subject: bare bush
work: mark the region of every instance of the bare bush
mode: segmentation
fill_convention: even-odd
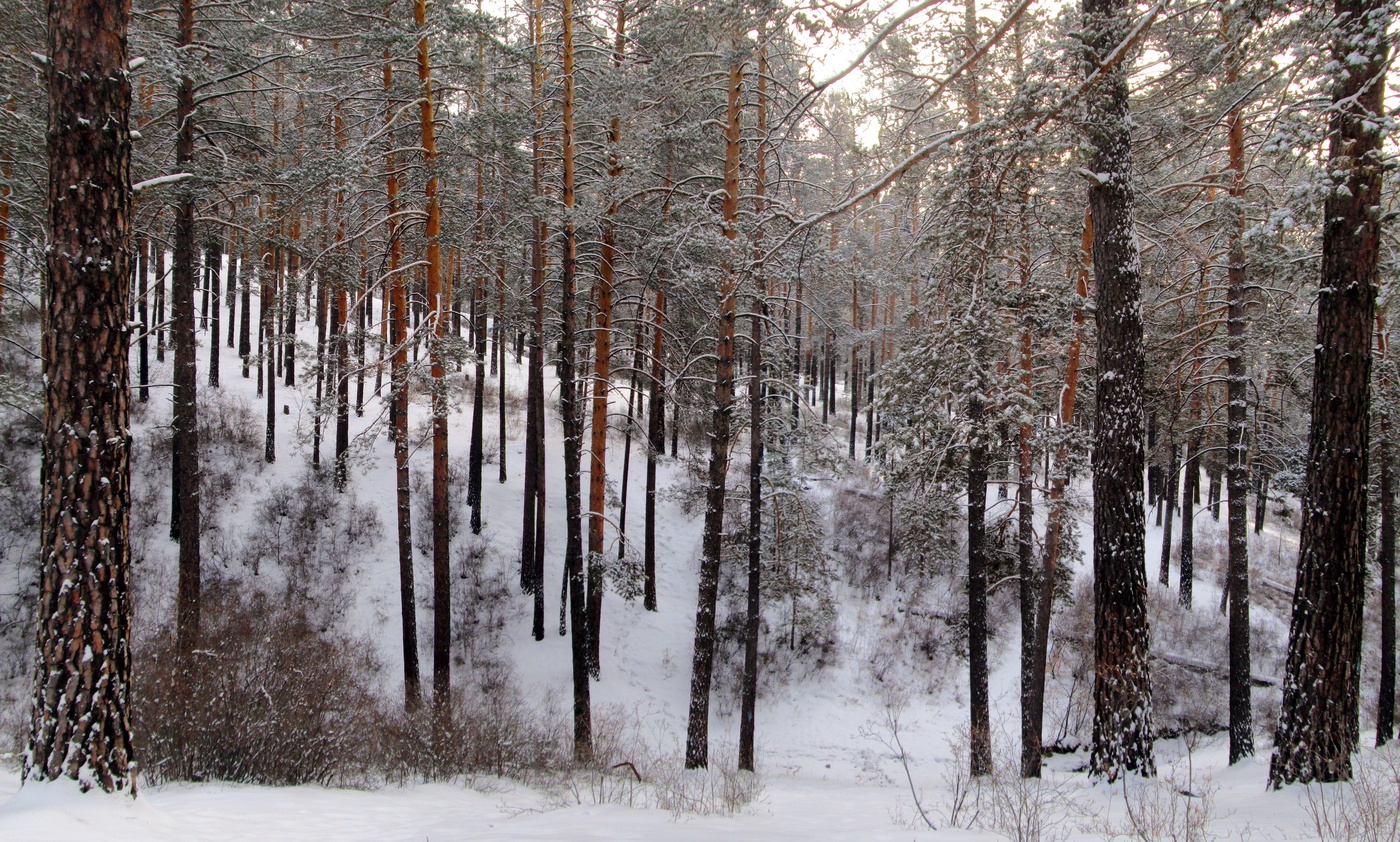
[[[379,728],[377,700],[363,678],[374,672],[367,644],[327,636],[301,612],[278,608],[259,596],[243,597],[232,587],[223,592],[206,591],[202,633],[205,644],[183,665],[168,631],[137,642],[133,724],[144,750],[146,779],[151,782],[212,779],[272,785],[290,785],[314,782],[329,785],[364,785],[377,761],[370,736]]]
[[[760,774],[738,771],[731,747],[721,746],[711,753],[711,763],[707,769],[686,770],[679,746],[671,744],[661,728],[640,710],[613,706],[594,711],[595,764],[553,776],[545,785],[547,808],[589,804],[614,804],[631,808],[667,810],[674,815],[733,815],[763,796],[763,783]]]
[[[1353,778],[1350,783],[1305,785],[1300,799],[1318,839],[1331,842],[1391,842],[1400,837],[1400,753],[1390,746],[1363,753],[1354,763]]]
[[[1207,778],[1201,781],[1179,781],[1169,772],[1158,779],[1146,779],[1128,775],[1120,779],[1122,815],[1115,819],[1112,804],[1101,819],[1096,830],[1105,840],[1126,840],[1130,842],[1206,842],[1222,838],[1211,830],[1216,786]]]

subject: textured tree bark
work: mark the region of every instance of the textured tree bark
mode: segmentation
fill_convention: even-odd
[[[1129,7],[1125,0],[1083,0],[1085,74],[1101,73],[1087,100],[1085,127],[1091,152],[1089,170],[1097,175],[1088,190],[1093,224],[1093,267],[1097,285],[1095,316],[1098,336],[1094,450],[1093,461],[1095,612],[1095,707],[1090,772],[1113,780],[1129,771],[1153,776],[1152,714],[1144,552],[1145,518],[1142,497],[1144,419],[1143,414],[1144,349],[1138,250],[1135,239],[1127,71],[1120,61],[1105,69],[1101,66],[1129,33]]]
[[[608,398],[611,390],[611,346],[616,263],[615,222],[619,204],[614,194],[607,209],[602,225],[599,266],[595,296],[594,351],[590,432],[587,612],[589,637],[588,658],[590,673],[597,678],[600,668],[601,612],[604,592],[603,561],[604,542]],[[615,115],[610,120],[608,131],[608,177],[616,189],[622,174],[622,165],[618,146],[621,134],[621,119]],[[620,68],[624,59],[626,23],[626,3],[618,2],[616,9],[613,67]]]
[[[426,15],[426,0],[414,0],[414,18],[419,34],[417,45],[417,66],[420,89],[419,120],[427,177],[425,189],[426,219],[426,294],[428,310],[430,372],[433,384],[432,405],[432,440],[433,470],[432,483],[434,635],[433,644],[433,702],[435,714],[441,722],[450,716],[451,667],[450,648],[451,624],[451,595],[449,546],[448,457],[448,436],[445,374],[441,341],[445,334],[447,316],[442,278],[440,235],[441,213],[438,196],[437,157],[434,118],[434,98]]]
[[[131,91],[127,67],[127,3],[52,1],[48,10],[48,128],[50,245],[46,252],[46,329],[43,334],[45,405],[42,448],[40,566],[34,698],[23,776],[28,782],[73,778],[81,789],[121,790],[134,785],[131,734],[127,709],[130,680],[129,595],[130,428],[128,414],[129,293],[132,220],[129,117]]]
[[[265,442],[264,459],[268,464],[276,461],[275,366],[275,310],[276,286],[274,265],[277,259],[276,250],[270,239],[263,244],[259,314],[260,318],[260,342],[262,359],[259,366],[259,377],[264,386],[266,399]]]
[[[741,712],[738,765],[739,770],[755,771],[756,704],[758,691],[759,643],[761,624],[761,597],[763,504],[762,477],[764,454],[764,419],[763,346],[768,308],[769,281],[762,260],[762,240],[764,216],[766,212],[766,148],[768,141],[767,100],[768,63],[764,32],[759,32],[756,116],[758,142],[755,151],[755,225],[754,243],[756,292],[751,313],[749,409],[749,431],[750,435],[748,557],[744,656],[741,695]],[[854,430],[856,415],[853,409],[852,426]]]
[[[205,250],[205,263],[206,283],[213,300],[212,314],[210,320],[209,358],[208,369],[208,383],[211,388],[220,388],[220,338],[221,316],[220,299],[222,254],[219,239],[213,238]]]
[[[250,359],[252,352],[252,320],[251,295],[253,271],[251,267],[250,254],[242,252],[243,274],[240,291],[238,339],[238,351],[242,364],[242,377],[247,380],[250,375]]]
[[[1380,546],[1378,556],[1382,609],[1381,669],[1377,709],[1376,746],[1383,746],[1394,737],[1394,717],[1396,684],[1395,525],[1394,479],[1390,463],[1391,450],[1388,417],[1384,417],[1381,428],[1381,440],[1378,455],[1380,462]]]
[[[1194,525],[1195,507],[1198,502],[1200,480],[1199,453],[1199,432],[1193,432],[1188,442],[1185,464],[1185,481],[1182,488],[1180,554],[1178,600],[1180,605],[1189,609],[1191,605],[1194,574]],[[1195,409],[1191,417],[1192,426],[1197,427],[1200,422],[1199,409]]]
[[[723,538],[724,508],[732,418],[737,276],[733,266],[727,263],[722,268],[719,293],[718,332],[705,514],[702,538],[702,557],[697,604],[685,765],[689,770],[708,766],[708,725],[715,641],[715,622],[720,558]],[[728,77],[724,168],[723,235],[731,241],[736,240],[739,193],[740,120],[743,95],[744,65],[737,59],[729,66]]]
[[[1378,269],[1383,96],[1388,42],[1389,5],[1379,0],[1336,0],[1332,57],[1338,73],[1333,83],[1329,168],[1342,183],[1325,198],[1323,251],[1308,460],[1302,506],[1299,558],[1279,723],[1268,777],[1271,789],[1290,783],[1351,779],[1351,756],[1359,740],[1359,675],[1364,585],[1369,444],[1371,348]]]
[[[335,200],[336,244],[334,267],[335,322],[336,328],[331,334],[334,345],[335,363],[336,432],[333,477],[333,484],[337,491],[344,491],[348,482],[349,418],[349,355],[350,345],[348,275],[344,253],[346,240],[346,189],[343,181],[338,187]],[[337,99],[334,110],[334,129],[336,150],[340,154],[344,154],[347,142],[342,103]],[[319,286],[325,285],[326,273],[321,273]],[[290,309],[296,311],[294,298]]]
[[[224,249],[228,259],[228,273],[225,289],[228,327],[227,332],[227,345],[231,350],[236,348],[237,313],[238,267],[237,234],[232,225],[236,218],[236,204],[230,203],[229,211],[231,224],[225,233],[227,238]]]
[[[1180,491],[1180,480],[1181,472],[1179,463],[1177,446],[1171,437],[1173,432],[1170,428],[1167,435],[1168,459],[1163,494],[1164,510],[1162,541],[1159,559],[1159,584],[1165,587],[1170,586],[1170,565],[1173,535],[1174,517]]]
[[[666,297],[664,289],[658,285],[653,313],[653,337],[648,415],[648,443],[646,473],[644,547],[644,585],[643,602],[645,610],[657,611],[656,552],[656,478],[657,458],[665,452],[664,424],[665,401],[664,390],[663,342],[666,312]]]
[[[992,761],[988,665],[987,568],[985,515],[988,466],[987,430],[985,426],[985,406],[980,394],[986,390],[981,369],[987,359],[984,347],[975,344],[972,350],[976,382],[966,408],[969,440],[965,479],[967,502],[969,712],[970,716],[970,772],[974,777],[992,774]],[[970,126],[980,122],[980,95],[975,54],[978,38],[976,0],[964,0],[964,50],[969,62],[964,98],[966,118]],[[968,202],[972,214],[982,214],[983,164],[978,152],[973,150],[967,182]],[[970,256],[966,268],[969,300],[981,299],[983,267],[978,257]],[[968,219],[970,226],[985,230],[985,217]]]
[[[1035,634],[1040,571],[1034,568],[1034,472],[1033,427],[1029,417],[1018,429],[1017,498],[1017,552],[1022,641],[1020,670],[1021,694],[1021,777],[1035,778],[1040,776],[1042,757],[1041,717],[1037,715],[1040,706],[1034,697],[1036,680]],[[1019,316],[1022,325],[1019,346],[1020,389],[1027,406],[1034,406],[1033,379],[1034,366],[1033,337],[1026,306],[1022,305]],[[1021,195],[1021,252],[1018,257],[1021,289],[1029,294],[1033,276],[1030,234],[1028,220],[1032,210],[1028,188],[1023,188]],[[1016,31],[1016,43],[1019,57],[1021,42],[1021,30],[1018,24]]]
[[[970,771],[973,776],[991,775],[992,770],[990,707],[987,644],[988,639],[987,608],[986,534],[985,519],[987,477],[987,447],[979,438],[969,444],[966,478],[967,504],[968,564],[969,697],[970,711]],[[968,405],[968,421],[974,437],[982,431],[984,411],[981,401],[974,399]]]
[[[394,108],[392,94],[394,65],[391,52],[387,47],[383,55],[383,75],[385,96],[386,150],[385,162],[387,203],[386,207],[388,251],[387,284],[389,344],[391,349],[391,432],[395,459],[397,542],[400,588],[401,635],[404,676],[405,708],[411,714],[421,706],[421,689],[411,522],[411,500],[408,458],[408,425],[407,276],[400,268],[402,252],[397,219],[400,185],[393,130]],[[386,3],[386,18],[393,19],[393,0]]]
[[[1227,575],[1229,658],[1229,754],[1231,764],[1254,755],[1250,675],[1249,568],[1247,529],[1247,500],[1249,492],[1249,454],[1247,408],[1248,377],[1244,358],[1246,326],[1246,258],[1244,247],[1246,220],[1244,212],[1245,172],[1243,104],[1239,104],[1227,116],[1231,211],[1227,281],[1227,442],[1226,465],[1227,520]],[[1236,15],[1226,14],[1222,19],[1227,44],[1233,45],[1226,58],[1226,84],[1237,84],[1240,59],[1240,39],[1231,37]]]
[[[582,529],[580,471],[582,416],[576,380],[576,309],[577,235],[573,214],[576,202],[575,185],[575,165],[573,0],[562,0],[562,169],[562,197],[564,208],[561,322],[560,402],[564,429],[566,528],[565,576],[571,635],[575,760],[581,763],[591,763],[593,759],[591,708],[588,661],[589,646]]]
[[[195,338],[196,251],[194,243],[195,197],[191,180],[182,181],[176,212],[172,289],[172,334],[174,345],[172,445],[172,499],[175,513],[171,526],[172,537],[179,540],[177,612],[177,649],[182,659],[188,659],[199,644],[201,586],[200,555],[201,481],[197,416],[197,348]],[[189,74],[182,73],[177,90],[176,168],[183,172],[191,172],[194,164],[194,84]],[[184,50],[194,44],[194,0],[181,0],[179,7],[179,43]],[[186,660],[184,670],[193,666]]]
[[[520,578],[522,591],[533,596],[532,634],[536,641],[544,640],[544,610],[543,551],[545,543],[544,524],[544,448],[543,351],[546,227],[543,215],[536,212],[532,217],[531,260],[530,274],[532,321],[529,343],[526,407],[526,442]],[[543,195],[544,125],[543,104],[540,92],[543,84],[542,35],[542,0],[534,0],[530,12],[531,39],[534,58],[531,68],[532,101],[536,104],[533,111],[532,152],[532,194],[538,201]]]
[[[150,326],[148,294],[148,262],[149,242],[143,237],[138,239],[136,249],[137,265],[136,274],[137,280],[136,321],[139,325],[138,372],[138,399],[145,404],[149,399],[149,330]]]
[[[470,525],[473,534],[480,535],[482,527],[482,501],[484,446],[484,427],[487,338],[485,287],[485,275],[477,261],[469,308],[475,359],[473,381],[472,423],[469,448],[467,503],[471,510]],[[479,252],[485,242],[484,165],[479,158],[476,165],[476,223],[474,229],[475,242]]]

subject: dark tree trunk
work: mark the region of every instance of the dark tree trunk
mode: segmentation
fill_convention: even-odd
[[[1390,448],[1388,424],[1383,423],[1381,442],[1378,455],[1380,462],[1380,545],[1378,559],[1380,570],[1382,639],[1381,644],[1381,669],[1377,709],[1376,742],[1378,748],[1393,739],[1396,679],[1395,523],[1394,480],[1389,460]]]
[[[648,416],[648,441],[646,475],[644,544],[644,587],[643,600],[644,608],[649,611],[657,611],[656,554],[656,478],[657,458],[665,453],[664,416],[665,411],[663,349],[666,298],[664,290],[658,288],[653,319],[653,341]]]
[[[327,305],[328,291],[324,283],[317,285],[315,300],[316,356],[317,361],[314,391],[314,409],[312,416],[311,465],[319,475],[321,460],[322,430],[324,410],[324,389],[326,376],[334,377],[326,352],[327,335],[333,335],[336,329],[335,314]]]
[[[565,211],[562,265],[560,399],[564,433],[566,533],[565,574],[571,636],[574,742],[575,761],[590,764],[593,759],[590,677],[588,667],[589,644],[582,529],[580,463],[582,440],[582,413],[576,379],[576,312],[577,234],[572,215],[576,204],[575,185],[573,0],[563,0],[561,13],[562,21],[562,198]]]
[[[252,354],[251,303],[251,292],[253,273],[250,269],[245,255],[240,289],[238,353],[242,361],[242,375],[244,379],[248,379],[250,375],[250,358]]]
[[[1179,604],[1188,609],[1191,607],[1194,572],[1194,527],[1195,505],[1199,500],[1200,475],[1198,454],[1199,450],[1199,436],[1195,433],[1187,445],[1187,453],[1185,465],[1185,480],[1182,491],[1181,547],[1179,573]],[[1193,414],[1193,424],[1199,424],[1199,414]]]
[[[227,346],[231,349],[236,349],[237,311],[237,295],[239,276],[238,262],[237,239],[235,232],[231,229],[227,233],[226,253],[228,261],[228,272],[225,296],[226,301],[228,326],[227,333]],[[232,219],[234,212],[231,206],[230,213]]]
[[[260,298],[261,337],[263,364],[260,368],[260,373],[265,367],[266,413],[265,444],[264,459],[268,464],[276,461],[276,425],[275,402],[276,381],[275,366],[275,310],[276,286],[274,265],[278,258],[277,250],[268,242],[264,247],[262,284]]]
[[[172,499],[178,504],[178,516],[172,519],[172,536],[179,539],[177,615],[177,649],[182,659],[188,659],[199,644],[201,579],[200,558],[201,483],[197,415],[197,371],[195,329],[196,253],[195,244],[195,199],[192,182],[183,181],[176,212],[172,291],[172,334],[175,346],[172,431]],[[193,168],[195,133],[194,126],[194,86],[191,77],[182,75],[177,90],[176,126],[176,165],[178,171],[191,172]],[[194,26],[193,0],[181,0],[179,18],[179,43],[186,48],[193,44]]]
[[[143,238],[138,241],[137,251],[137,287],[136,320],[139,325],[138,373],[139,391],[139,399],[142,403],[149,401],[149,333],[150,327],[148,294],[148,242]]]
[[[349,413],[349,352],[350,348],[349,323],[349,304],[347,291],[344,286],[345,278],[340,277],[340,288],[335,291],[336,298],[335,313],[336,330],[332,332],[335,357],[336,430],[334,471],[333,480],[335,488],[339,491],[344,491],[348,483]]]
[[[41,545],[34,701],[23,777],[29,782],[73,778],[84,791],[94,786],[110,792],[134,785],[131,736],[127,707],[130,680],[129,613],[130,430],[128,416],[129,291],[132,218],[129,118],[131,91],[127,69],[127,3],[53,0],[48,8],[48,131],[50,248],[46,249],[46,329],[42,335],[45,389],[40,511]]]
[[[1170,586],[1170,565],[1174,515],[1179,492],[1180,469],[1177,460],[1177,446],[1173,443],[1168,443],[1169,458],[1163,498],[1165,510],[1159,568],[1159,583],[1164,586]]]
[[[220,388],[220,312],[221,267],[222,259],[219,242],[216,238],[207,248],[205,255],[205,264],[209,290],[214,302],[210,320],[208,383],[211,388]]]
[[[1229,600],[1229,704],[1230,760],[1231,764],[1254,755],[1251,686],[1247,512],[1249,457],[1247,410],[1248,377],[1244,358],[1246,326],[1246,258],[1243,239],[1246,223],[1244,212],[1245,164],[1241,105],[1233,108],[1227,117],[1229,162],[1231,173],[1230,196],[1235,203],[1233,217],[1230,221],[1227,302],[1227,435],[1226,439],[1227,545],[1227,585],[1225,592]],[[1227,85],[1238,82],[1239,47],[1233,48],[1227,56]],[[1243,40],[1231,32],[1240,16],[1232,14],[1224,18],[1228,44],[1238,44]]]
[[[1256,486],[1255,518],[1254,527],[1255,534],[1262,534],[1266,515],[1270,475],[1266,469],[1260,468]]]
[[[708,728],[715,641],[715,620],[724,516],[733,395],[737,273],[732,265],[726,265],[721,273],[718,333],[705,513],[702,540],[702,559],[699,581],[685,763],[686,769],[703,768],[708,765]],[[723,220],[724,234],[731,242],[737,238],[739,186],[740,116],[743,93],[743,65],[736,60],[729,68],[725,142]]]
[[[544,639],[544,584],[543,565],[545,541],[544,516],[545,497],[544,408],[544,289],[546,280],[545,263],[547,231],[544,216],[532,215],[530,271],[532,322],[530,335],[526,403],[526,442],[520,579],[522,590],[533,596],[532,635],[537,642]],[[544,139],[543,99],[540,95],[543,63],[540,59],[543,39],[543,22],[540,0],[535,1],[529,11],[530,38],[536,61],[531,66],[531,89],[534,103],[532,142],[532,193],[537,199],[543,195]]]
[[[992,765],[987,641],[988,635],[986,533],[985,520],[988,450],[982,441],[984,409],[979,398],[969,402],[968,418],[973,440],[969,447],[966,479],[968,555],[968,606],[970,721],[970,771],[973,776],[991,775]]]
[[[762,505],[762,470],[764,450],[762,404],[763,400],[762,374],[762,303],[756,301],[751,332],[749,404],[750,439],[748,551],[747,589],[738,766],[740,770],[754,771],[754,754],[760,623],[761,619]]]
[[[473,379],[472,423],[469,449],[467,503],[471,510],[470,525],[473,534],[480,535],[482,527],[482,500],[484,445],[484,388],[487,375],[486,370],[487,338],[484,292],[484,281],[479,273],[473,286],[469,312],[474,342],[475,361]]]
[[[392,127],[394,110],[392,95],[394,64],[387,46],[383,55],[383,78],[386,101],[386,175],[388,260],[385,298],[388,312],[388,339],[391,356],[391,393],[390,422],[395,462],[397,547],[400,587],[401,637],[404,678],[405,708],[410,713],[416,712],[422,703],[412,538],[408,429],[408,372],[407,327],[408,314],[407,277],[400,269],[402,250],[396,214],[399,209],[400,181]],[[393,0],[386,0],[387,11],[392,13]]]
[[[155,327],[156,362],[164,362],[166,354],[166,246],[163,229],[158,216],[156,235],[151,242],[155,272],[154,309],[153,323]]]
[[[1114,779],[1128,771],[1153,776],[1152,714],[1144,557],[1145,522],[1142,496],[1144,420],[1143,411],[1144,348],[1138,250],[1135,238],[1127,70],[1122,61],[1103,71],[1088,98],[1085,125],[1091,150],[1090,171],[1099,174],[1088,190],[1093,223],[1093,265],[1097,288],[1095,315],[1098,339],[1093,466],[1095,611],[1095,706],[1090,773]],[[1095,74],[1129,33],[1131,7],[1123,0],[1083,0],[1085,74]]]
[[[1271,789],[1295,782],[1350,780],[1352,754],[1359,740],[1359,680],[1364,592],[1370,405],[1369,387],[1380,226],[1375,210],[1381,203],[1383,96],[1388,45],[1389,5],[1378,0],[1336,0],[1332,59],[1339,69],[1333,83],[1329,169],[1338,174],[1341,187],[1327,194],[1324,211],[1323,250],[1308,459],[1302,505],[1299,557],[1281,709],[1269,779]]]

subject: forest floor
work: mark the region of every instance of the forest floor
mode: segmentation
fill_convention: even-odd
[[[1093,782],[1083,773],[1083,752],[1053,756],[1042,783],[1015,779],[1019,635],[1015,621],[1002,616],[992,648],[992,709],[999,772],[990,782],[970,787],[965,776],[966,666],[961,657],[941,676],[918,675],[919,664],[902,661],[872,677],[883,644],[881,604],[838,582],[834,645],[825,665],[765,684],[758,707],[759,784],[744,783],[753,799],[730,812],[719,797],[701,801],[702,814],[657,808],[653,799],[627,797],[623,774],[564,785],[529,785],[484,775],[463,781],[352,789],[306,786],[283,788],[217,783],[148,785],[134,799],[79,795],[70,784],[20,787],[17,770],[0,770],[0,840],[412,840],[643,839],[864,840],[1041,838],[1286,840],[1316,838],[1318,807],[1356,809],[1362,795],[1343,787],[1266,791],[1268,734],[1261,734],[1260,756],[1230,768],[1224,734],[1158,742],[1159,781]],[[678,758],[685,733],[702,506],[688,487],[684,459],[661,464],[663,496],[658,506],[659,612],[608,594],[603,614],[602,677],[592,686],[595,711],[617,723],[653,757]],[[207,466],[225,474],[226,486],[210,504],[219,527],[204,558],[216,575],[255,582],[239,542],[254,530],[271,528],[259,503],[276,487],[295,487],[308,473],[311,371],[303,371],[301,389],[278,388],[278,462],[259,462],[263,405],[235,354],[224,347],[219,395],[201,386],[202,409],[253,429],[254,449],[235,458],[211,446]],[[392,454],[372,399],[363,418],[351,417],[355,445],[350,496],[378,516],[378,533],[350,549],[341,621],[370,642],[381,665],[378,681],[387,699],[401,692]],[[548,415],[547,638],[533,642],[525,596],[493,604],[491,650],[525,698],[560,701],[569,690],[569,639],[556,633],[563,538],[562,437],[554,409]],[[495,460],[485,466],[484,537],[475,543],[463,528],[458,544],[476,549],[453,560],[509,584],[518,559],[523,479],[523,368],[508,362],[507,480],[498,484]],[[168,389],[156,386],[136,428],[135,503],[161,510],[134,515],[154,535],[168,505],[168,472],[140,442],[155,437],[168,415]],[[174,591],[174,544],[152,538],[138,541],[137,604],[149,617],[169,615]],[[711,727],[714,765],[732,765],[738,718],[733,699],[717,692]],[[458,392],[450,430],[452,459],[465,466],[470,430],[470,393]],[[420,640],[427,655],[431,627],[430,570],[422,552],[417,554]],[[644,456],[634,441],[629,492],[633,541],[640,533]],[[1197,581],[1197,613],[1211,615],[1220,590],[1208,581]],[[498,452],[494,386],[487,399],[487,453]],[[1400,766],[1394,752],[1366,752],[1363,769]],[[621,475],[622,435],[610,438],[610,480]],[[256,586],[276,590],[281,573],[264,559]],[[1162,530],[1150,528],[1147,553],[1154,580]],[[426,479],[430,448],[419,446],[411,457],[414,473]],[[425,402],[417,401],[412,412],[416,440],[426,435]],[[1261,540],[1286,557],[1286,538],[1272,526]],[[456,667],[458,684],[473,681],[471,654]],[[1203,535],[1224,529],[1205,515],[1196,521]],[[167,362],[153,369],[152,382],[169,382]],[[625,393],[612,412],[626,414]],[[459,598],[456,611],[475,610]]]

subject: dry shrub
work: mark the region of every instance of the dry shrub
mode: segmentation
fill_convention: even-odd
[[[683,751],[666,736],[664,726],[638,709],[612,706],[594,710],[594,763],[552,776],[542,783],[546,793],[546,808],[591,804],[614,804],[631,808],[667,810],[674,815],[733,815],[762,796],[763,788],[761,775],[737,770],[737,760],[726,745],[711,752],[708,769],[685,770]]]
[[[1376,750],[1362,753],[1355,761],[1352,781],[1348,783],[1306,785],[1300,799],[1318,839],[1329,841],[1388,842],[1400,838],[1400,754],[1392,745]]]
[[[454,692],[449,714],[440,717],[427,697],[416,711],[405,712],[401,707],[378,724],[380,761],[385,780],[400,783],[422,780],[470,779],[482,774],[524,780],[570,767],[570,743],[564,729],[568,718],[552,696],[533,704],[523,698],[504,664],[478,664],[472,674],[474,686]]]
[[[376,698],[363,678],[374,673],[367,646],[328,635],[300,612],[285,610],[259,596],[206,592],[202,631],[205,646],[196,651],[188,668],[182,667],[169,630],[140,642],[136,651],[133,724],[143,753],[146,778],[151,782],[213,779],[269,785],[291,785],[316,782],[327,785],[364,785],[376,760],[371,737],[380,726]]]

